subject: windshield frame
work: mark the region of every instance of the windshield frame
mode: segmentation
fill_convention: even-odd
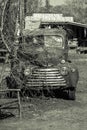
[[[62,34],[57,34],[57,35],[54,34],[54,35],[36,35],[36,36],[32,36],[32,37],[30,36],[30,41],[29,40],[28,41],[27,40],[25,40],[25,43],[27,43],[27,45],[30,45],[30,42],[32,45],[35,45],[35,46],[45,46],[46,45],[46,41],[45,38],[48,38],[52,36],[52,37],[58,37],[62,39],[61,43],[63,44],[61,46],[57,46],[57,45],[55,47],[59,47],[59,48],[64,49],[65,48],[65,37]],[[28,39],[29,38],[29,36],[25,37],[25,39]],[[34,42],[34,40],[36,40],[36,39],[38,40],[37,42]],[[49,44],[49,47],[54,47],[54,46],[50,46],[50,44]],[[41,40],[39,39],[42,38]],[[57,44],[58,42],[56,43]],[[42,40],[42,42],[41,41]],[[32,40],[31,40],[32,39]],[[40,40],[40,41],[39,40]],[[27,41],[27,42],[26,42]],[[40,42],[41,42],[41,43]]]

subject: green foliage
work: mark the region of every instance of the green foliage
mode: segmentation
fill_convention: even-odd
[[[75,21],[83,23],[86,23],[87,22],[86,19],[86,13],[87,5],[86,0],[81,1],[83,0],[71,0],[73,1],[68,1],[66,5],[66,9],[64,10],[66,14],[66,11],[72,16],[74,17]]]
[[[73,0],[71,1],[67,1],[65,5],[57,6],[51,8],[51,12],[54,13],[61,13],[65,15],[66,16],[73,16],[76,22],[87,23],[87,0],[82,0],[84,1],[80,0]]]
[[[38,12],[38,6],[39,8],[38,1],[39,0],[27,0],[26,3],[26,15],[32,15],[32,13],[37,12]]]
[[[39,12],[46,13],[44,12],[57,13],[61,13],[65,15],[63,16],[73,16],[76,22],[86,23],[85,24],[87,23],[87,0],[82,0],[84,1],[80,0],[68,0],[68,2],[67,0],[65,5],[61,5],[51,6],[50,5],[48,2],[49,1],[47,1],[45,6],[40,8],[39,7]]]

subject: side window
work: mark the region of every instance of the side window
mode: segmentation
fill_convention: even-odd
[[[26,37],[25,40],[25,42],[29,45],[33,43],[33,37]]]
[[[31,45],[40,46],[44,45],[44,36],[33,36],[31,37],[26,37],[25,39],[25,43],[30,46]]]
[[[33,44],[36,45],[40,45],[40,46],[44,45],[44,37],[42,36],[35,36],[37,37],[33,37]]]

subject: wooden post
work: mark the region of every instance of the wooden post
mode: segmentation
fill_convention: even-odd
[[[1,109],[0,110],[0,116],[1,114]],[[0,106],[1,107],[1,104]]]
[[[18,90],[17,94],[18,98],[18,108],[20,117],[21,119],[21,109],[20,96],[20,92]]]
[[[19,15],[20,19],[20,32],[22,36],[22,32],[24,28],[24,23],[25,19],[24,16],[25,18],[24,13],[24,0],[19,0],[19,4],[20,8],[19,7],[20,11],[20,17]]]

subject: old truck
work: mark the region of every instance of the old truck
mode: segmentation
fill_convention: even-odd
[[[20,87],[24,92],[25,90],[26,95],[30,95],[28,94],[33,90],[39,90],[46,91],[46,90],[50,92],[55,90],[59,90],[66,91],[69,97],[69,99],[73,100],[75,99],[76,85],[77,87],[78,77],[78,69],[69,61],[68,60],[68,49],[67,34],[65,30],[63,29],[38,29],[36,30],[31,32],[30,30],[24,30],[23,33],[24,41],[19,47],[17,51],[17,57],[13,59],[12,60],[12,73],[10,77],[6,79],[8,79],[8,85],[11,85],[8,87]]]

